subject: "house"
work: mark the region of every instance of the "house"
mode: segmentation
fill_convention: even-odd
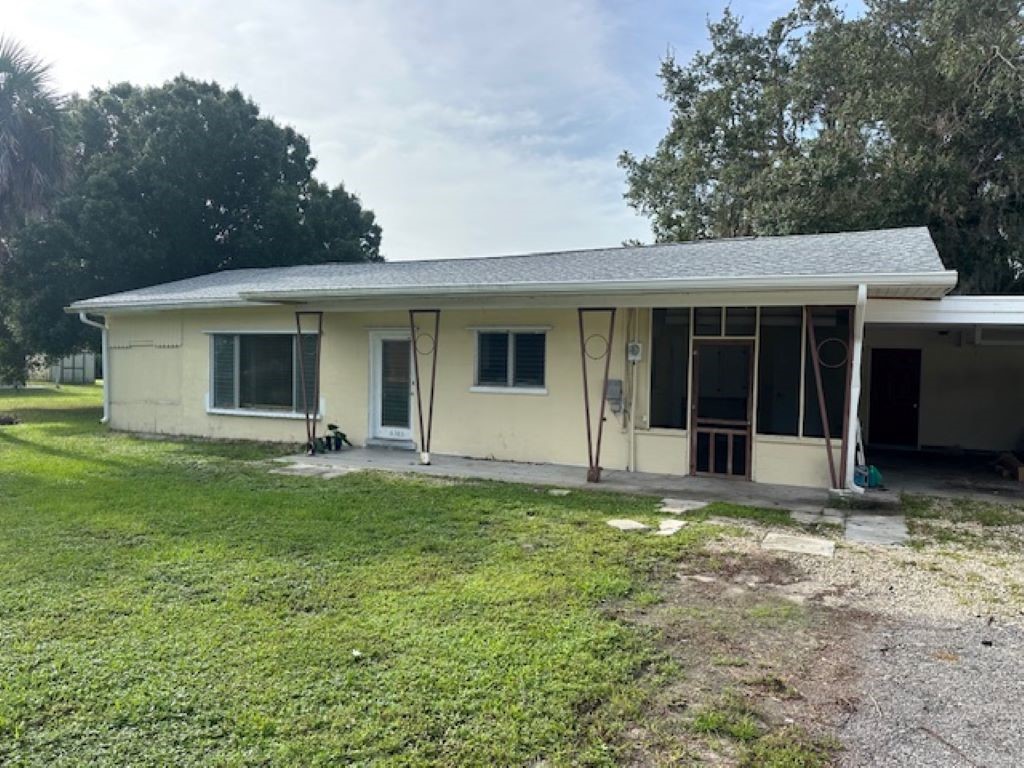
[[[105,416],[113,428],[137,432],[299,442],[306,440],[307,407],[321,435],[327,422],[338,423],[354,443],[523,462],[548,462],[587,467],[596,480],[602,467],[660,473],[718,475],[761,482],[819,487],[851,487],[858,442],[913,450],[1000,451],[1018,448],[1024,437],[1024,302],[1020,298],[950,296],[958,275],[944,268],[925,227],[844,233],[736,239],[486,258],[233,270],[74,303],[68,310],[103,328],[107,386]]]

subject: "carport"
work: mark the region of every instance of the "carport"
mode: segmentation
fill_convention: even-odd
[[[1024,439],[1024,297],[1001,298],[954,296],[936,300],[871,299],[867,302],[861,380],[860,420],[869,463],[877,465],[888,478],[930,479],[932,487],[955,475],[958,485],[987,485],[1000,479],[991,462],[1003,452],[1022,454]]]

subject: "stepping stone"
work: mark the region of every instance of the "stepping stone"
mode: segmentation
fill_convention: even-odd
[[[795,507],[790,509],[790,515],[793,520],[802,524],[809,525],[821,524],[842,525],[844,520],[843,511],[834,509],[814,506],[805,506],[803,507]]]
[[[569,489],[553,488],[548,490],[548,495],[558,497],[563,497],[568,496],[571,492]]]
[[[690,575],[689,578],[700,583],[708,584],[717,582],[718,578],[712,575],[698,574]]]
[[[665,536],[670,536],[676,533],[687,525],[687,521],[672,519],[662,520],[659,525],[659,530],[654,531],[654,535]]]
[[[835,544],[832,540],[816,537],[774,533],[768,533],[762,543],[762,548],[768,550],[774,550],[800,554],[806,554],[830,558],[834,556]]]
[[[681,514],[698,510],[706,507],[709,503],[701,501],[681,499],[665,498],[662,501],[662,506],[659,511],[672,514]]]
[[[634,520],[628,519],[614,519],[606,521],[608,525],[621,531],[634,531],[649,530],[649,526]]]
[[[908,533],[904,516],[900,515],[873,514],[863,513],[850,513],[847,518],[846,523],[845,538],[850,541],[866,544],[897,546],[905,544],[908,538]]]
[[[270,470],[270,474],[305,477],[315,477],[323,479],[329,479],[345,475],[355,470],[348,468],[314,464],[292,464],[287,466]]]

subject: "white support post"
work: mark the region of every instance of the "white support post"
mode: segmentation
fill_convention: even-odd
[[[851,380],[849,406],[846,421],[845,449],[846,453],[846,471],[843,480],[844,488],[856,492],[862,490],[854,482],[858,428],[859,423],[858,419],[861,383],[862,354],[867,293],[867,286],[862,284],[858,286],[856,303],[853,320],[853,348],[851,352]]]

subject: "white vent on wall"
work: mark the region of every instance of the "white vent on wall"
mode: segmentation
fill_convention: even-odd
[[[977,326],[975,330],[974,343],[980,346],[1019,346],[1024,345],[1024,327],[1013,327]]]

